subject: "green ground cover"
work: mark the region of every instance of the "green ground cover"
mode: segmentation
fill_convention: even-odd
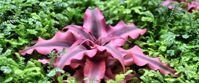
[[[132,66],[130,69],[142,75],[140,78],[142,83],[195,83],[199,82],[199,15],[199,11],[186,12],[186,10],[180,9],[181,4],[176,4],[176,8],[171,10],[161,5],[162,0],[105,0],[101,1],[97,0],[1,0],[0,3],[0,83],[9,83],[13,82],[20,83],[26,83],[31,82],[35,83],[39,82],[44,83],[50,82],[54,82],[55,78],[51,77],[54,73],[55,69],[47,66],[42,65],[36,58],[40,57],[37,53],[33,56],[21,56],[18,51],[24,49],[25,46],[34,44],[38,37],[49,39],[59,30],[65,26],[71,24],[83,25],[83,17],[85,10],[89,7],[99,7],[103,12],[108,24],[114,25],[121,20],[123,20],[127,23],[133,22],[140,28],[147,28],[147,33],[143,36],[136,40],[128,40],[133,44],[126,44],[123,48],[128,48],[133,46],[135,44],[139,45],[143,49],[145,53],[152,57],[156,57],[159,56],[163,62],[167,63],[179,73],[179,77],[173,77],[169,75],[163,75],[156,71],[150,70],[146,67],[142,67]],[[58,77],[59,81],[62,82],[62,77]],[[137,78],[132,78],[132,81],[137,81]],[[71,77],[69,81],[74,81]]]

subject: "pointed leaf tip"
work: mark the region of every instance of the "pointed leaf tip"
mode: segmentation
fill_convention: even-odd
[[[133,38],[131,39],[135,39],[137,38],[141,35],[143,35],[146,31],[148,29],[140,29],[136,27],[138,26],[136,26],[132,23],[127,25],[123,23],[125,22],[121,21],[116,25],[117,26],[112,27],[108,33],[108,37],[120,37],[120,39],[116,39],[111,41],[111,43],[115,44],[119,46],[125,45],[124,44],[128,38],[129,37]]]
[[[60,51],[64,48],[67,48],[72,45],[72,44],[75,40],[72,34],[73,33],[65,32],[57,32],[53,38],[48,40],[43,39],[39,37],[35,45],[34,45],[30,47],[26,47],[25,49],[20,51],[20,53],[21,55],[32,54],[32,53],[34,50],[41,54],[45,55],[48,54],[53,50],[55,50],[59,52]]]
[[[132,56],[133,56],[133,60],[136,65],[141,66],[148,65],[151,69],[155,70],[159,70],[162,74],[172,74],[174,76],[176,72],[174,69],[170,68],[167,64],[163,63],[161,63],[159,58],[151,58],[145,55],[144,54],[141,49],[142,48],[137,47],[139,46],[134,46],[133,48],[129,50]]]
[[[92,33],[93,35],[96,39],[100,37],[100,36],[104,36],[107,32],[106,32],[108,27],[107,26],[103,15],[101,11],[97,8],[96,8],[93,10],[92,10],[88,8],[85,13],[84,17],[84,21],[83,28],[85,28],[86,31]]]

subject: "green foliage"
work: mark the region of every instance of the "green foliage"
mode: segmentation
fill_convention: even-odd
[[[38,83],[47,82],[51,82],[47,80],[50,78],[47,78],[42,70],[43,70],[42,67],[38,61],[34,60],[29,60],[26,64],[23,57],[19,57],[21,56],[17,53],[16,52],[17,57],[15,58],[17,58],[17,62],[15,61],[11,58],[7,58],[6,56],[0,55],[1,56],[0,59],[0,74],[1,72],[0,78],[0,82],[7,83],[14,82],[18,83],[21,82],[25,83],[30,82],[40,82]],[[35,80],[36,79],[38,80]]]
[[[124,48],[128,48],[135,44],[139,45],[150,56],[160,56],[161,60],[168,63],[179,73],[179,77],[165,76],[161,75],[158,71],[146,70],[145,68],[141,68],[137,73],[144,74],[140,77],[143,83],[182,83],[195,83],[199,81],[198,77],[199,73],[199,30],[199,11],[194,11],[191,13],[177,7],[181,5],[177,5],[176,9],[170,10],[160,5],[163,0],[109,0],[105,1],[95,0],[0,0],[0,82],[10,82],[12,81],[21,83],[34,82],[51,82],[53,81],[52,77],[48,77],[47,74],[51,71],[50,67],[49,69],[44,68],[36,59],[26,60],[21,56],[18,55],[19,50],[23,49],[25,45],[29,44],[33,44],[35,42],[27,42],[36,40],[37,36],[40,36],[47,39],[53,36],[56,31],[69,24],[77,24],[82,25],[82,20],[84,11],[88,7],[98,7],[102,10],[104,15],[107,20],[108,24],[115,25],[118,21],[123,20],[128,23],[133,22],[141,28],[147,28],[147,33],[138,40],[134,41],[129,39],[129,43]],[[68,82],[71,83],[75,83],[74,77],[73,79],[72,76]],[[59,82],[63,82],[64,76],[58,78]],[[133,67],[130,69],[136,70],[138,69]],[[44,72],[47,70],[48,72]]]
[[[133,72],[132,70],[129,70],[123,74],[120,74],[116,75],[115,80],[108,80],[107,83],[121,83],[124,79],[125,81],[125,77],[129,74]]]

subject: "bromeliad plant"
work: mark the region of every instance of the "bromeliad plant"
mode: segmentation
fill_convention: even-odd
[[[173,9],[175,7],[174,3],[179,2],[179,3],[183,3],[184,5],[184,9],[188,10],[189,11],[195,10],[199,10],[199,0],[193,0],[190,2],[187,0],[165,0],[162,4],[163,6],[167,6],[169,9]]]
[[[56,68],[60,68],[69,67],[75,70],[74,76],[79,82],[83,82],[87,83],[91,81],[94,83],[98,83],[102,81],[100,80],[114,79],[116,74],[126,70],[126,66],[127,67],[133,64],[140,66],[148,65],[151,69],[155,70],[159,70],[163,74],[170,74],[174,75],[175,71],[165,64],[160,62],[159,58],[151,58],[143,54],[142,50],[138,46],[134,46],[134,47],[127,50],[123,49],[122,47],[129,37],[135,40],[139,35],[143,35],[146,31],[146,29],[141,29],[137,28],[134,24],[125,24],[122,20],[115,26],[110,26],[106,24],[104,17],[99,9],[97,8],[90,10],[92,9],[87,9],[84,16],[84,22],[83,26],[71,25],[64,27],[62,31],[57,32],[52,39],[46,40],[39,38],[37,42],[34,46],[26,48],[24,50],[20,51],[21,55],[32,54],[35,49],[39,54],[48,55],[51,51],[55,50],[58,52],[65,50],[67,51],[62,53],[56,57],[52,65]],[[49,58],[38,59],[42,64],[49,64]]]

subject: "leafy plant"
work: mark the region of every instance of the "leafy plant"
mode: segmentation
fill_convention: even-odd
[[[64,69],[65,67],[69,67],[76,71],[73,76],[80,82],[82,81],[98,83],[103,79],[105,80],[110,79],[114,79],[116,74],[126,70],[126,66],[127,67],[133,64],[140,66],[148,65],[151,69],[155,70],[159,70],[163,74],[171,74],[175,77],[175,70],[171,69],[168,65],[160,62],[159,58],[151,58],[145,55],[139,47],[135,45],[135,46],[127,50],[123,49],[122,47],[128,39],[128,37],[135,39],[140,35],[143,35],[146,31],[146,29],[141,29],[137,28],[134,24],[125,24],[122,20],[115,26],[110,26],[105,23],[105,19],[100,10],[96,8],[92,10],[88,8],[85,13],[84,18],[84,22],[83,26],[69,25],[63,28],[62,31],[57,32],[53,38],[48,40],[45,40],[41,38],[38,39],[37,43],[33,46],[20,51],[20,54],[24,55],[28,54],[32,54],[34,50],[41,54],[45,55],[50,53],[51,51],[55,50],[58,52],[65,50],[65,51],[55,58],[54,63],[52,64],[55,68],[59,68]],[[38,60],[42,63],[46,64],[50,62],[49,58],[43,58]]]
[[[18,62],[15,61],[11,58],[9,58],[3,55],[0,55],[0,82],[4,83],[17,82],[24,82],[22,83],[31,82],[37,82],[41,83],[45,82],[46,83],[50,83],[49,78],[47,78],[42,70],[42,68],[38,61],[34,60],[29,60],[26,65],[24,62],[24,58],[22,57],[17,53],[16,54],[18,61]],[[34,80],[37,79],[39,80]]]

